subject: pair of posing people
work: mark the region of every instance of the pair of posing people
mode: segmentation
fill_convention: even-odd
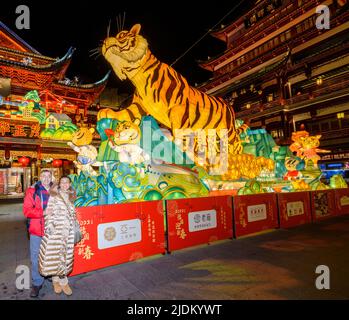
[[[67,275],[71,272],[74,258],[74,232],[75,210],[74,205],[75,193],[71,186],[71,181],[69,177],[65,176],[61,178],[58,185],[52,184],[52,175],[50,171],[46,170],[42,170],[39,181],[33,186],[27,189],[26,194],[24,199],[23,212],[28,222],[27,226],[30,236],[30,254],[32,270],[32,287],[30,297],[38,297],[40,291],[44,283],[45,277],[52,277],[52,282],[55,293],[59,294],[63,292],[67,295],[72,295],[72,290],[69,285]]]

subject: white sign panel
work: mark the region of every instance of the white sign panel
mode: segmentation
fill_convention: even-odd
[[[248,206],[247,208],[248,218],[248,222],[253,222],[267,219],[267,212],[265,203],[260,205]]]
[[[287,214],[290,218],[292,216],[303,215],[304,213],[304,205],[302,201],[299,201],[295,202],[291,202],[287,203]]]
[[[215,228],[217,227],[217,217],[216,210],[204,210],[206,211],[202,211],[190,212],[188,215],[189,232],[193,232],[205,230]]]
[[[99,224],[97,228],[98,242],[98,249],[105,249],[125,245],[133,243],[140,242],[142,238],[141,221],[140,219],[136,219],[132,220],[127,220],[103,224]]]

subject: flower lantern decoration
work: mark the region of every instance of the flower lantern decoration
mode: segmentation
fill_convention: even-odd
[[[30,162],[30,159],[27,157],[23,156],[19,158],[18,161],[20,164],[21,162],[22,167],[27,167]]]
[[[63,161],[59,159],[55,159],[55,161],[54,159],[52,163],[53,167],[54,167],[58,168],[62,166],[63,162]]]

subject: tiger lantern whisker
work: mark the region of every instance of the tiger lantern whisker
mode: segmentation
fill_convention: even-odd
[[[107,29],[107,38],[109,38],[110,32],[111,19],[110,21],[109,19],[109,23]]]
[[[125,21],[126,13],[127,12],[124,12],[123,20],[122,25],[122,31],[124,28]]]
[[[116,18],[117,28],[118,34],[120,31],[120,27],[118,17],[117,15]]]

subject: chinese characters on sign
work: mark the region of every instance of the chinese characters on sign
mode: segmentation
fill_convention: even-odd
[[[176,209],[175,212],[177,220],[176,225],[176,232],[177,236],[183,240],[187,237],[187,235],[183,227],[184,223],[184,221],[182,217],[182,214],[185,214],[186,210],[184,209]]]
[[[35,138],[39,138],[40,132],[40,124],[38,123],[34,123],[22,124],[12,123],[8,121],[2,120],[0,120],[0,136],[13,137]]]
[[[226,212],[221,206],[220,210],[220,214],[221,212],[220,217],[221,225],[223,225],[224,230],[227,230],[227,223],[226,216]]]
[[[86,231],[86,225],[92,225],[94,221],[90,220],[85,220],[80,222],[81,229],[82,235],[82,239],[77,245],[78,251],[78,255],[82,256],[84,260],[90,260],[94,254],[92,250],[91,251],[91,247],[86,244],[85,245],[85,241],[89,241],[90,240],[90,236],[89,232]]]
[[[302,215],[305,213],[304,210],[304,206],[302,201],[298,201],[296,202],[288,202],[287,205],[287,214],[289,217],[293,216]]]
[[[155,223],[152,219],[151,221],[150,215],[148,215],[148,220],[147,218],[148,226],[148,236],[152,239],[152,243],[155,243],[156,242],[156,238]]]
[[[217,227],[217,225],[216,210],[204,210],[206,211],[201,211],[191,212],[188,214],[189,228],[189,232],[193,232],[198,231],[215,228]]]
[[[349,159],[349,152],[345,152],[347,153],[330,154],[328,154],[321,156],[321,160],[334,160]]]
[[[141,223],[141,219],[134,219],[132,220],[127,220],[109,223],[99,224],[97,228],[98,238],[98,249],[105,249],[125,245],[142,241]],[[155,227],[154,230],[155,233]]]
[[[260,205],[248,206],[247,208],[248,218],[248,222],[253,222],[267,219],[267,212],[265,203]]]

